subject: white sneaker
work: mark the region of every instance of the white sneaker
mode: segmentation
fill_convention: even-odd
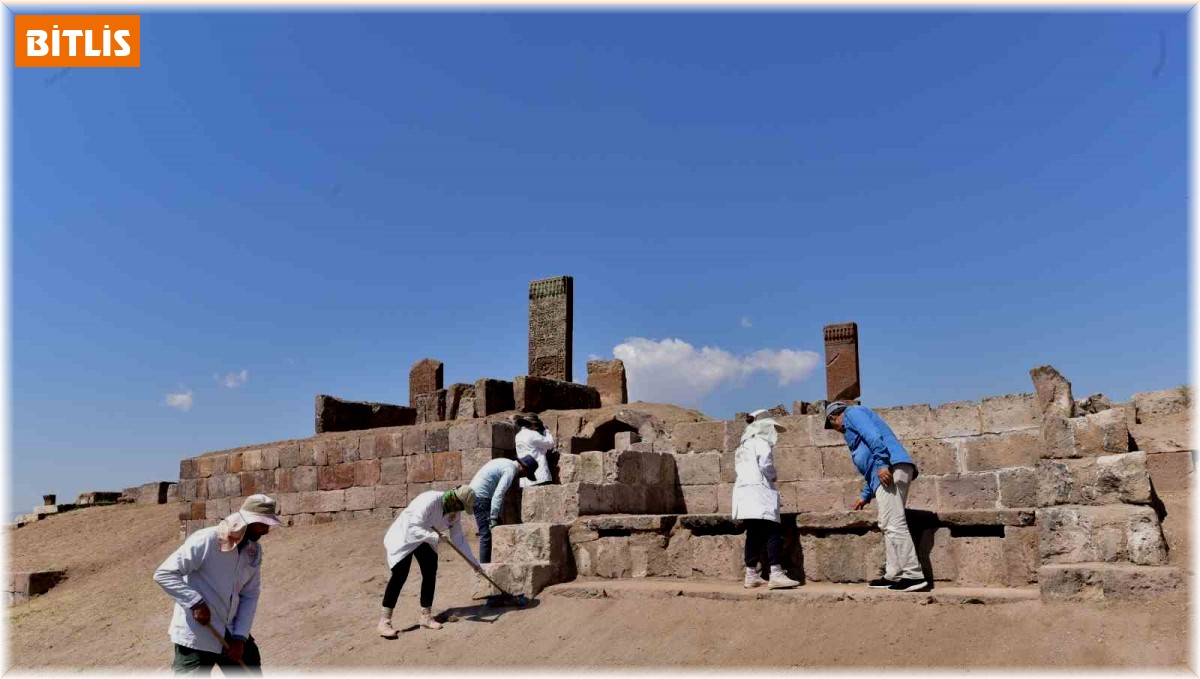
[[[397,639],[399,632],[392,627],[390,619],[382,618],[378,621],[377,630],[381,637],[389,639]]]
[[[777,566],[773,566],[770,573],[769,583],[768,585],[770,589],[782,589],[798,587],[800,582],[790,579],[783,571],[781,567]]]
[[[744,581],[744,588],[755,588],[767,584],[767,581],[763,579],[757,569],[748,567],[747,566]]]
[[[420,611],[419,626],[435,630],[442,628],[442,625],[434,619],[430,608],[422,608]]]

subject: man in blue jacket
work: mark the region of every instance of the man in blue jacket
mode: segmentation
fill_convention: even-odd
[[[885,537],[886,557],[885,577],[870,582],[868,587],[896,591],[919,591],[925,589],[927,585],[907,523],[905,508],[908,486],[919,475],[916,465],[885,421],[869,408],[834,401],[827,406],[825,428],[842,432],[855,466],[865,479],[863,490],[852,509],[860,510],[875,496],[878,500],[878,524]]]

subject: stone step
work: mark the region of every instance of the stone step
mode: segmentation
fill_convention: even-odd
[[[539,523],[523,523],[519,524],[495,526],[492,531],[492,561],[498,563],[520,563],[549,562],[564,563],[572,558],[568,536],[569,524]]]
[[[678,487],[671,484],[648,485],[617,483],[592,484],[588,483],[570,483],[539,485],[523,489],[521,500],[521,523],[570,523],[580,516],[608,514],[655,514],[668,513],[678,507],[679,495]]]
[[[572,570],[568,564],[545,562],[484,563],[483,569],[493,581],[510,594],[523,594],[532,598],[549,586],[570,579]],[[476,574],[472,598],[481,599],[501,592],[485,579]]]
[[[664,599],[686,597],[716,600],[743,601],[760,600],[779,603],[805,604],[850,601],[896,601],[920,604],[1006,604],[1039,599],[1039,590],[1035,588],[938,587],[927,592],[904,593],[870,589],[863,585],[848,585],[828,583],[812,583],[788,590],[770,590],[765,587],[747,590],[741,584],[717,581],[682,581],[671,579],[646,578],[634,580],[593,580],[581,579],[549,587],[545,590],[547,594],[575,598]]]
[[[51,570],[8,573],[5,579],[5,592],[6,600],[9,605],[26,601],[31,597],[43,594],[67,578],[66,570],[57,570]]]
[[[1172,592],[1184,590],[1187,585],[1185,573],[1181,568],[1165,566],[1140,566],[1129,564],[1097,563],[1046,565],[1039,569],[1039,585],[1043,597],[1047,599],[1074,600],[1147,600]]]

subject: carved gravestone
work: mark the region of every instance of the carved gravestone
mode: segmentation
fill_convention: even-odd
[[[569,382],[572,378],[573,278],[568,275],[530,282],[529,291],[529,342],[528,375]]]
[[[417,408],[417,396],[431,394],[443,388],[443,366],[442,362],[430,358],[426,358],[415,363],[410,371],[409,396],[411,408]]]
[[[861,394],[860,384],[857,324],[852,322],[824,326],[827,393],[827,401],[844,401],[857,399]]]

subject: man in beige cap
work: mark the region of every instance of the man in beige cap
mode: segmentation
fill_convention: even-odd
[[[385,590],[377,632],[385,638],[396,639],[399,633],[391,626],[392,615],[412,563],[415,556],[421,570],[420,611],[419,626],[430,629],[439,629],[443,626],[433,619],[432,610],[438,564],[437,547],[442,533],[446,532],[456,547],[478,567],[479,563],[466,540],[461,524],[461,512],[473,505],[475,494],[470,485],[461,485],[454,489],[443,491],[432,490],[419,494],[398,516],[385,535],[384,544],[391,576]]]
[[[261,674],[259,649],[250,633],[259,598],[262,555],[261,537],[269,533],[270,526],[281,526],[275,500],[262,493],[247,497],[239,510],[229,515],[216,526],[196,531],[155,570],[154,579],[176,603],[168,633],[174,645],[173,668],[177,674],[192,674],[203,670],[211,673],[212,665],[220,665],[226,673],[244,663],[254,673]]]

